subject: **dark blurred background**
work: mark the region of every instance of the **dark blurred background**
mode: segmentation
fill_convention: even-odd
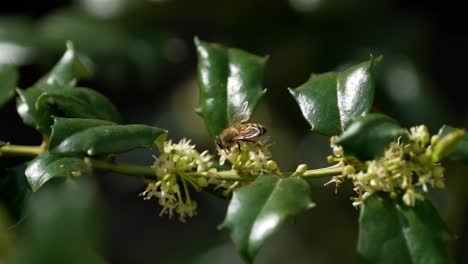
[[[397,118],[405,126],[427,124],[434,133],[443,124],[468,128],[468,117],[465,88],[468,37],[466,13],[455,1],[442,2],[373,0],[295,0],[283,1],[241,0],[231,1],[135,0],[17,1],[2,1],[0,12],[0,62],[20,65],[20,88],[28,88],[55,63],[65,49],[65,40],[72,40],[94,71],[93,78],[80,84],[95,89],[110,97],[123,114],[125,123],[143,123],[168,129],[170,138],[190,137],[200,150],[215,149],[202,121],[194,112],[198,98],[194,37],[243,49],[255,54],[270,56],[263,82],[269,92],[253,118],[268,128],[275,143],[272,148],[273,155],[284,171],[292,171],[298,163],[306,163],[312,168],[326,165],[326,157],[329,153],[328,139],[311,133],[287,87],[298,87],[307,80],[310,74],[341,69],[351,64],[367,60],[370,54],[385,56],[378,68],[375,110]],[[227,203],[207,194],[199,194],[199,215],[184,224],[158,215],[160,209],[156,200],[146,201],[137,195],[144,190],[144,185],[131,177],[111,174],[98,176],[99,204],[103,217],[105,256],[112,263],[242,263],[226,233],[215,228],[223,219]],[[257,263],[355,263],[358,212],[349,201],[352,191],[349,185],[342,186],[335,196],[333,186],[323,187],[324,181],[315,180],[311,183],[317,208],[289,222],[261,251]],[[448,167],[446,192],[432,192],[431,197],[452,231],[458,235],[458,241],[450,247],[460,264],[468,258],[467,188],[467,166],[454,163]],[[37,132],[23,125],[17,115],[14,102],[10,102],[0,113],[2,120],[0,139],[17,144],[39,144],[41,139]],[[135,151],[119,157],[121,161],[146,165],[152,163],[151,152]],[[1,167],[13,165],[19,160],[1,160]]]

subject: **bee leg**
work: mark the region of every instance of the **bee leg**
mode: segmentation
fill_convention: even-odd
[[[239,152],[241,150],[241,146],[239,141],[236,141]]]

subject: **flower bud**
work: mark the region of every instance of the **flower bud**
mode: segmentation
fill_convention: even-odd
[[[278,170],[278,166],[276,162],[272,160],[268,160],[266,164],[267,169],[271,171],[275,171]]]
[[[207,182],[206,178],[202,177],[199,177],[197,180],[197,185],[201,187],[202,188],[207,187],[208,185],[208,180]]]
[[[304,174],[308,169],[308,166],[305,164],[299,164],[297,168],[295,172],[294,172],[292,176],[296,176]]]
[[[349,165],[348,165],[344,167],[343,171],[343,175],[345,175],[354,174],[355,172],[355,168],[353,166]]]
[[[431,145],[433,145],[437,143],[440,138],[440,136],[438,135],[433,135],[431,138]]]

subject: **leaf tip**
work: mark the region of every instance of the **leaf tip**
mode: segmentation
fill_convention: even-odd
[[[203,118],[204,117],[203,114],[201,107],[198,107],[194,109],[195,113],[199,115],[199,116]]]
[[[375,56],[371,53],[369,55],[370,57],[370,61],[371,65],[376,65],[380,63],[381,63],[381,62],[383,59],[383,55],[378,55],[380,56],[374,57]]]
[[[168,134],[168,130],[163,130],[162,134],[157,137],[154,141],[154,143],[160,151],[162,151],[164,146],[164,141],[165,143]]]
[[[72,41],[71,40],[67,40],[65,45],[66,45],[67,50],[74,51],[75,51],[74,45]]]
[[[194,39],[193,40],[196,46],[198,46],[200,44],[200,40],[198,36],[194,36]]]

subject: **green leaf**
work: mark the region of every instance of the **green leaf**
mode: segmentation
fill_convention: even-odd
[[[64,263],[75,264],[87,263],[92,264],[105,263],[98,252],[100,236],[101,235],[98,216],[99,211],[96,205],[96,195],[93,186],[87,185],[83,185],[79,180],[73,189],[63,186],[49,185],[38,193],[35,193],[35,199],[31,201],[30,207],[31,211],[22,234],[23,242],[17,252],[17,257],[14,263],[23,264],[35,263],[36,264],[60,264]]]
[[[329,136],[337,135],[344,131],[354,117],[365,116],[371,109],[373,103],[374,93],[374,66],[381,60],[381,56],[375,60],[371,55],[370,60],[349,68],[341,72],[331,72],[313,75],[307,82],[293,90],[289,89],[291,93],[298,103],[305,118],[311,126],[312,131]]]
[[[344,152],[348,155],[352,155],[363,161],[379,158],[383,153],[386,146],[392,141],[393,141],[399,137],[407,134],[407,131],[401,128],[397,122],[397,121],[387,116],[380,114],[370,114],[364,117],[359,117],[355,118],[343,134],[339,136],[337,143],[343,147]]]
[[[52,133],[50,141],[49,150],[56,153],[73,153],[93,156],[130,151],[137,148],[150,148],[155,144],[165,140],[167,131],[159,128],[143,125],[119,125],[112,123],[99,120],[87,119],[55,118],[55,122],[52,128]]]
[[[61,143],[68,137],[81,131],[85,130],[89,128],[101,126],[111,126],[116,124],[110,121],[91,119],[71,118],[67,118],[55,117],[54,119],[55,121],[52,130],[51,136],[49,142],[49,150],[53,149]]]
[[[40,132],[45,135],[50,135],[50,127],[51,119],[50,115],[48,111],[38,111],[36,108],[36,102],[40,95],[48,92],[50,93],[61,89],[58,85],[44,84],[41,83],[25,90],[21,90],[17,89],[18,96],[17,99],[17,111],[20,116],[25,124],[34,128]]]
[[[13,65],[4,64],[0,64],[0,107],[1,107],[11,99],[15,94],[15,89],[17,84],[18,78],[18,73],[17,68]]]
[[[31,196],[32,193],[26,178],[25,173],[26,166],[22,164],[15,167],[6,170],[6,174],[0,178],[0,200],[8,211],[10,217],[16,221],[19,221],[25,214],[27,202]]]
[[[2,147],[8,144],[7,142],[1,141],[0,142],[0,147]]]
[[[19,97],[17,109],[25,124],[29,125],[34,127],[42,133],[46,135],[50,135],[50,127],[53,122],[52,116],[57,116],[75,118],[91,118],[107,120],[115,122],[120,122],[120,115],[115,107],[108,98],[96,91],[86,88],[61,87],[57,85],[45,84],[39,84],[24,91],[18,90]]]
[[[36,105],[37,112],[48,112],[50,117],[52,115],[56,116],[75,118],[90,118],[106,120],[114,122],[120,122],[120,114],[108,98],[96,91],[86,88],[76,88],[72,89],[63,89],[48,93],[44,93],[37,98]],[[50,126],[52,123],[52,118],[50,118]]]
[[[262,175],[252,184],[235,190],[231,201],[229,205],[226,217],[221,227],[229,230],[233,241],[243,257],[251,263],[258,251],[267,239],[272,236],[274,232],[278,230],[281,224],[289,217],[306,211],[314,206],[310,199],[310,189],[308,183],[304,180],[297,177],[293,177],[281,179],[276,176],[268,175]]]
[[[51,115],[50,111],[38,110],[36,104],[39,97],[44,93],[50,93],[57,92],[61,90],[67,90],[73,87],[78,79],[89,77],[89,72],[83,65],[75,51],[71,42],[67,42],[67,50],[59,62],[55,65],[53,69],[33,86],[25,90],[17,90],[19,96],[17,99],[17,111],[25,124],[35,128],[47,137],[50,133]]]
[[[447,230],[446,225],[440,217],[427,198],[423,201],[418,201],[414,208],[408,207],[401,203],[394,201],[384,194],[375,194],[366,199],[362,208],[359,221],[359,237],[357,250],[358,254],[359,263],[375,263],[379,264],[390,263],[432,264],[445,263],[454,263],[449,255],[444,241],[446,241],[454,238]]]
[[[73,45],[70,41],[66,43],[67,50],[59,61],[48,74],[43,77],[38,83],[57,84],[63,86],[74,85],[78,79],[79,80],[89,78],[91,74],[90,70],[85,67],[79,56],[75,50]]]
[[[74,156],[66,156],[62,154],[57,154],[48,152],[44,152],[30,162],[25,172],[27,179],[32,190],[35,192],[47,182],[55,178],[67,178],[80,176],[92,173],[92,168],[90,164],[86,163],[82,157]]]
[[[198,57],[198,74],[200,90],[200,98],[198,112],[204,120],[211,135],[216,137],[224,128],[228,127],[234,116],[238,113],[240,119],[248,118],[254,111],[259,101],[267,91],[262,88],[261,80],[262,80],[264,69],[267,59],[266,57],[259,57],[237,49],[227,48],[217,44],[213,44],[201,41],[195,37],[195,41]]]
[[[451,147],[449,147],[443,155],[448,155],[447,158],[454,160],[460,160],[464,162],[468,162],[468,134],[460,132],[464,130],[449,126],[444,126],[440,129],[438,135],[442,138],[439,140],[444,140],[448,135],[452,134],[451,137],[455,136],[455,140],[451,139],[449,143],[453,143]]]

